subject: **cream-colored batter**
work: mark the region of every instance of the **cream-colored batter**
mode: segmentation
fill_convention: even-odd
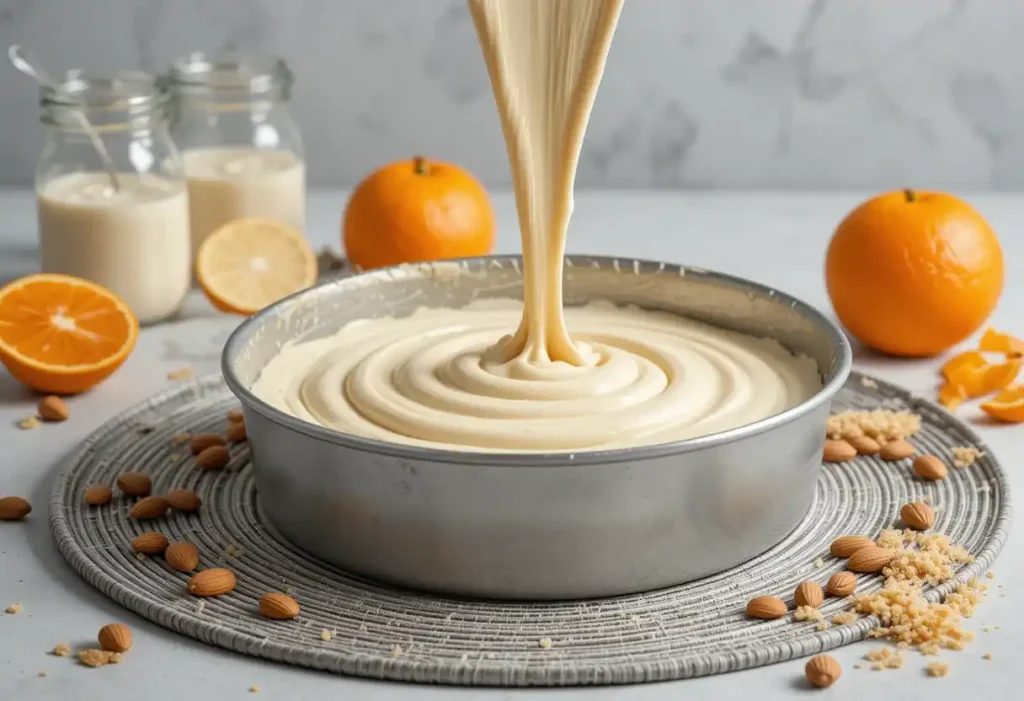
[[[815,362],[793,356],[779,344],[710,327],[672,315],[599,303],[562,310],[562,265],[578,155],[623,0],[468,0],[492,83],[511,164],[523,249],[524,302],[483,300],[461,309],[423,309],[408,318],[354,321],[327,339],[290,345],[269,363],[252,389],[258,397],[295,416],[349,433],[385,441],[459,450],[516,451],[582,451],[662,443],[723,431],[773,415],[806,400],[821,387]]]

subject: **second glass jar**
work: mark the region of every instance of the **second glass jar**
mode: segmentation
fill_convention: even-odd
[[[191,241],[194,253],[214,230],[234,219],[254,218],[275,220],[304,232],[306,199],[304,158],[299,131],[288,109],[293,79],[285,61],[277,56],[258,54],[209,55],[197,52],[174,63],[167,78],[171,93],[172,135],[182,155],[189,196]]]

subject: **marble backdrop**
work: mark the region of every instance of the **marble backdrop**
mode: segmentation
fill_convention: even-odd
[[[642,188],[884,188],[907,185],[973,189],[1019,189],[1024,181],[1024,0],[627,0],[585,143],[579,185]],[[293,107],[305,136],[313,184],[348,187],[382,162],[416,153],[459,161],[492,185],[508,184],[509,174],[489,85],[464,0],[0,0],[0,40],[27,44],[52,67],[139,68],[161,71],[174,56],[196,49],[237,48],[277,51],[288,59],[298,77]],[[32,86],[10,68],[0,71],[0,184],[29,183],[42,138]]]

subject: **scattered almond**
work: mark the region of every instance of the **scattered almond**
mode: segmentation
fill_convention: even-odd
[[[211,446],[221,446],[225,445],[225,439],[218,434],[210,433],[195,434],[191,439],[189,445],[191,451],[194,455],[198,455]]]
[[[748,616],[761,619],[774,619],[779,618],[785,615],[787,611],[787,606],[781,599],[771,596],[760,596],[754,598],[749,601],[746,607],[746,612]]]
[[[193,512],[198,510],[201,505],[201,499],[194,491],[183,489],[175,489],[167,493],[165,497],[172,508],[180,511]]]
[[[199,553],[197,548],[193,544],[185,542],[176,542],[168,546],[164,554],[165,560],[172,568],[182,572],[191,572],[195,570],[199,563]]]
[[[914,473],[923,479],[932,481],[944,479],[948,473],[947,468],[939,458],[933,455],[920,455],[914,461],[912,467]]]
[[[824,599],[824,594],[820,585],[815,582],[809,581],[803,581],[797,587],[794,594],[794,600],[797,606],[808,606],[814,608],[820,607]]]
[[[197,573],[191,577],[187,585],[187,590],[195,596],[206,597],[220,596],[233,590],[236,584],[235,574],[229,570],[221,568],[214,568]]]
[[[141,520],[155,519],[164,516],[169,508],[169,503],[166,498],[159,496],[149,496],[140,500],[133,505],[129,512],[129,517],[135,518]]]
[[[848,441],[841,439],[827,439],[824,446],[823,459],[826,462],[841,462],[854,459],[857,455],[857,450]]]
[[[805,675],[808,682],[815,687],[823,688],[831,686],[841,675],[841,668],[838,662],[830,656],[826,655],[820,655],[814,657],[809,660],[805,667]]]
[[[62,422],[68,419],[70,415],[69,409],[64,401],[58,396],[51,395],[43,398],[39,403],[37,407],[37,413],[44,421],[53,422]]]
[[[102,649],[111,652],[122,653],[130,649],[133,642],[133,637],[129,628],[123,624],[119,623],[111,623],[101,628],[98,634],[98,641]]]
[[[898,461],[912,456],[917,450],[911,444],[906,441],[901,439],[897,439],[886,443],[881,449],[879,454],[882,459],[888,461]]]
[[[93,506],[103,505],[109,503],[112,499],[112,489],[106,485],[92,485],[85,490],[84,497],[86,504]]]
[[[837,572],[831,576],[827,584],[827,590],[830,595],[838,597],[843,597],[851,595],[856,587],[857,581],[855,575],[849,572]]]
[[[247,440],[247,435],[246,424],[242,421],[235,422],[231,422],[225,432],[225,436],[228,442],[235,443]]]
[[[203,450],[196,459],[196,464],[200,469],[209,470],[217,470],[225,468],[230,460],[230,454],[227,448],[222,445],[214,445]]]
[[[934,523],[934,511],[931,506],[923,502],[912,502],[904,505],[900,511],[900,517],[907,526],[915,530],[926,530],[932,527]]]
[[[0,521],[17,521],[23,519],[31,512],[32,508],[29,502],[23,498],[14,496],[0,498]]]
[[[160,533],[156,532],[145,532],[133,538],[132,543],[133,550],[138,553],[153,555],[163,553],[168,547],[168,539]]]
[[[875,546],[863,548],[858,550],[851,555],[847,563],[847,567],[851,572],[868,573],[874,573],[880,571],[891,562],[895,555],[895,551]]]
[[[842,558],[848,558],[861,548],[876,546],[875,542],[871,539],[865,536],[855,535],[846,535],[838,538],[833,541],[830,546],[830,554],[835,557]]]
[[[136,472],[128,472],[120,475],[116,481],[117,486],[122,493],[129,496],[135,496],[144,497],[150,495],[152,488],[152,481],[150,477],[144,474]]]
[[[5,613],[14,615],[19,614],[23,611],[23,604],[19,602],[10,605],[5,609]]]
[[[297,602],[291,597],[282,593],[269,593],[261,597],[258,604],[260,613],[265,617],[277,620],[286,620],[294,618],[300,614],[300,608]]]
[[[881,448],[881,444],[876,440],[868,436],[860,436],[847,439],[851,446],[861,455],[874,455],[880,452]]]
[[[244,421],[244,415],[242,411],[237,409],[233,409],[226,412],[226,417],[228,421],[233,422]]]

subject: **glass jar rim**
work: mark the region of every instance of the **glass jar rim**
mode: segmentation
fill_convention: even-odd
[[[289,90],[293,81],[293,76],[285,60],[280,56],[269,53],[229,51],[220,53],[194,52],[173,62],[168,73],[168,81],[172,90],[191,93],[214,91],[244,91],[254,94],[267,93],[278,89]]]
[[[160,78],[147,72],[132,70],[120,70],[107,72],[73,69],[58,76],[56,87],[40,86],[40,104],[43,109],[98,109],[112,111],[139,111],[160,107],[167,99],[166,87]]]

